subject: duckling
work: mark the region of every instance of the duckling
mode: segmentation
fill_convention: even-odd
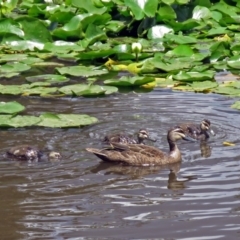
[[[117,134],[113,134],[106,136],[105,137],[103,140],[104,143],[109,144],[113,143],[130,144],[144,144],[144,140],[148,140],[154,142],[156,142],[156,139],[151,139],[149,136],[149,132],[145,129],[140,129],[137,135],[137,140],[133,139],[132,137],[125,134],[120,134],[122,133]]]
[[[6,155],[11,158],[19,160],[33,161],[37,161],[42,159],[43,157],[44,159],[44,153],[35,147],[34,146],[24,145],[21,145],[10,148],[6,153]],[[52,151],[48,153],[48,159],[51,160],[55,159],[53,160],[59,159],[61,158],[61,154],[57,152]]]
[[[189,141],[195,141],[195,140],[185,135],[183,130],[178,126],[169,130],[167,136],[167,142],[168,140],[170,150],[169,153],[165,153],[155,147],[146,145],[136,144],[130,144],[126,145],[117,143],[112,143],[110,147],[102,148],[104,149],[87,148],[86,150],[94,154],[98,157],[104,161],[119,163],[130,165],[141,166],[146,166],[161,165],[173,163],[181,161],[181,153],[176,145],[176,141],[182,139]]]
[[[197,125],[193,123],[185,123],[178,125],[183,129],[184,133],[193,138],[197,140],[207,140],[209,137],[208,131],[209,133],[210,131],[211,135],[215,136],[215,132],[210,128],[211,123],[208,119],[204,119],[200,124],[201,125]]]

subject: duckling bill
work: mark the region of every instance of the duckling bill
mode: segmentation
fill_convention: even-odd
[[[125,134],[120,134],[122,133],[116,134],[112,134],[104,137],[106,138],[103,139],[103,143],[108,144],[114,143],[129,144],[144,144],[145,139],[146,140],[154,142],[156,142],[156,139],[154,139],[150,138],[149,133],[146,129],[140,129],[137,135],[137,139],[136,140],[132,137]]]
[[[126,145],[117,143],[112,143],[110,147],[102,148],[104,149],[87,148],[86,150],[94,154],[102,160],[108,162],[121,163],[129,165],[141,166],[160,165],[175,163],[181,161],[181,153],[177,146],[176,141],[182,139],[188,141],[196,141],[188,136],[184,134],[183,130],[178,126],[168,131],[167,138],[169,145],[169,153],[165,153],[157,148],[152,146],[137,144],[130,144]]]

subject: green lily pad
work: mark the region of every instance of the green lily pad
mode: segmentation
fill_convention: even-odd
[[[3,94],[18,95],[22,93],[25,88],[26,90],[29,86],[28,84],[16,85],[1,85],[0,83],[0,93]]]
[[[235,103],[231,105],[231,108],[240,110],[240,101],[236,101]]]
[[[211,89],[216,88],[218,85],[218,83],[211,81],[204,81],[202,82],[193,82],[191,85],[191,87],[195,90],[193,91],[200,92],[204,92]]]
[[[17,72],[21,72],[29,70],[31,67],[28,65],[22,63],[16,62],[12,62],[14,63],[8,63],[1,66],[0,70],[1,74],[2,72],[6,73]]]
[[[188,44],[197,43],[197,38],[190,36],[179,35],[173,34],[166,34],[164,37],[164,41],[167,42],[171,42],[179,44]]]
[[[219,86],[219,87],[213,90],[213,92],[226,95],[235,96],[240,96],[240,89],[232,88],[234,87],[229,87]]]
[[[17,62],[25,60],[28,58],[28,55],[26,54],[0,54],[0,61],[1,63],[5,62],[16,61],[19,61]]]
[[[73,76],[87,77],[96,76],[102,75],[107,73],[109,72],[105,69],[102,69],[100,70],[93,67],[79,66],[70,66],[72,67],[68,67],[56,68],[56,70],[62,75],[67,74]]]
[[[84,96],[95,96],[105,94],[110,94],[118,91],[118,88],[114,87],[106,86],[95,85],[79,84],[75,84],[73,85],[65,86],[61,88],[59,88],[59,92],[61,92],[67,95]]]
[[[15,101],[11,102],[0,102],[0,113],[14,114],[17,113],[21,112],[25,110],[25,107],[19,103]]]
[[[196,81],[202,81],[209,80],[213,79],[215,73],[214,71],[206,70],[208,71],[200,72],[187,72],[181,71],[177,74],[172,77],[176,80],[183,81],[187,81],[191,82]]]
[[[0,115],[0,126],[9,127],[16,127],[14,128],[20,127],[24,127],[36,125],[37,123],[41,121],[42,120],[38,117],[32,116],[17,116],[13,117],[6,115],[6,117]]]
[[[115,80],[106,80],[105,79],[104,84],[114,86],[120,86],[124,87],[135,86],[140,86],[145,84],[148,83],[155,81],[156,80],[152,77],[142,77],[136,76],[132,77],[126,76],[124,76],[119,79]]]
[[[58,88],[56,87],[45,87],[39,86],[41,87],[36,87],[25,89],[22,91],[22,95],[26,96],[33,95],[38,95],[43,96],[55,93],[56,91],[57,93]]]
[[[57,127],[61,128],[70,127],[76,127],[88,125],[95,123],[99,120],[98,119],[85,114],[57,114],[49,113],[45,113],[40,115],[41,122],[40,122],[36,125],[40,126],[47,127]]]
[[[181,69],[186,69],[191,67],[192,63],[188,57],[189,61],[188,62],[182,61],[178,61],[182,58],[177,59],[175,58],[172,59],[168,62],[163,62],[163,60],[156,57],[151,60],[152,65],[156,68],[160,69],[166,72],[177,71]]]
[[[69,78],[66,77],[61,75],[51,74],[47,74],[45,75],[41,75],[26,77],[26,80],[30,82],[37,82],[42,81],[53,84],[60,83],[64,83],[69,81]]]

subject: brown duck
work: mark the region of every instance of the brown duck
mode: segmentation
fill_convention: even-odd
[[[181,161],[181,153],[176,145],[176,141],[182,139],[186,140],[195,141],[195,140],[191,138],[186,136],[183,131],[180,127],[174,127],[168,131],[167,138],[169,145],[170,150],[169,153],[165,153],[158,149],[152,146],[137,144],[130,144],[126,145],[117,143],[112,143],[110,147],[102,149],[87,148],[86,150],[94,154],[98,157],[104,161],[119,163],[138,166],[142,166],[161,165],[173,163]]]
[[[120,134],[122,133],[117,134],[113,134],[106,136],[105,137],[103,140],[104,143],[109,144],[113,143],[130,144],[144,144],[144,141],[147,140],[155,142],[157,140],[150,138],[149,133],[146,129],[140,129],[137,135],[137,140],[136,140],[132,137],[125,134]]]
[[[210,137],[209,136],[208,132],[209,133],[214,136],[215,136],[215,134],[213,130],[211,128],[211,123],[208,119],[204,119],[199,125],[192,123],[184,123],[179,125],[183,130],[185,134],[191,137],[192,138],[199,140],[206,140]]]
[[[40,160],[45,157],[43,152],[37,148],[33,146],[25,145],[21,145],[10,148],[6,153],[6,156],[17,160],[33,161],[37,161]],[[47,156],[48,160],[53,160],[51,159],[57,160],[55,159],[60,159],[61,157],[60,153],[54,151],[50,151]]]

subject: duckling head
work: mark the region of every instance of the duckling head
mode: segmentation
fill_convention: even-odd
[[[147,140],[151,141],[156,142],[156,139],[154,139],[150,138],[149,133],[146,129],[141,129],[140,131],[139,129],[138,136],[139,143],[144,142],[142,141]]]
[[[204,119],[201,123],[201,125],[200,126],[202,131],[205,131],[210,132],[214,137],[216,135],[214,131],[210,128],[211,124],[211,123],[208,119]]]
[[[61,159],[62,156],[61,155],[59,152],[52,151],[50,152],[49,152],[48,156],[50,160],[57,160]]]

